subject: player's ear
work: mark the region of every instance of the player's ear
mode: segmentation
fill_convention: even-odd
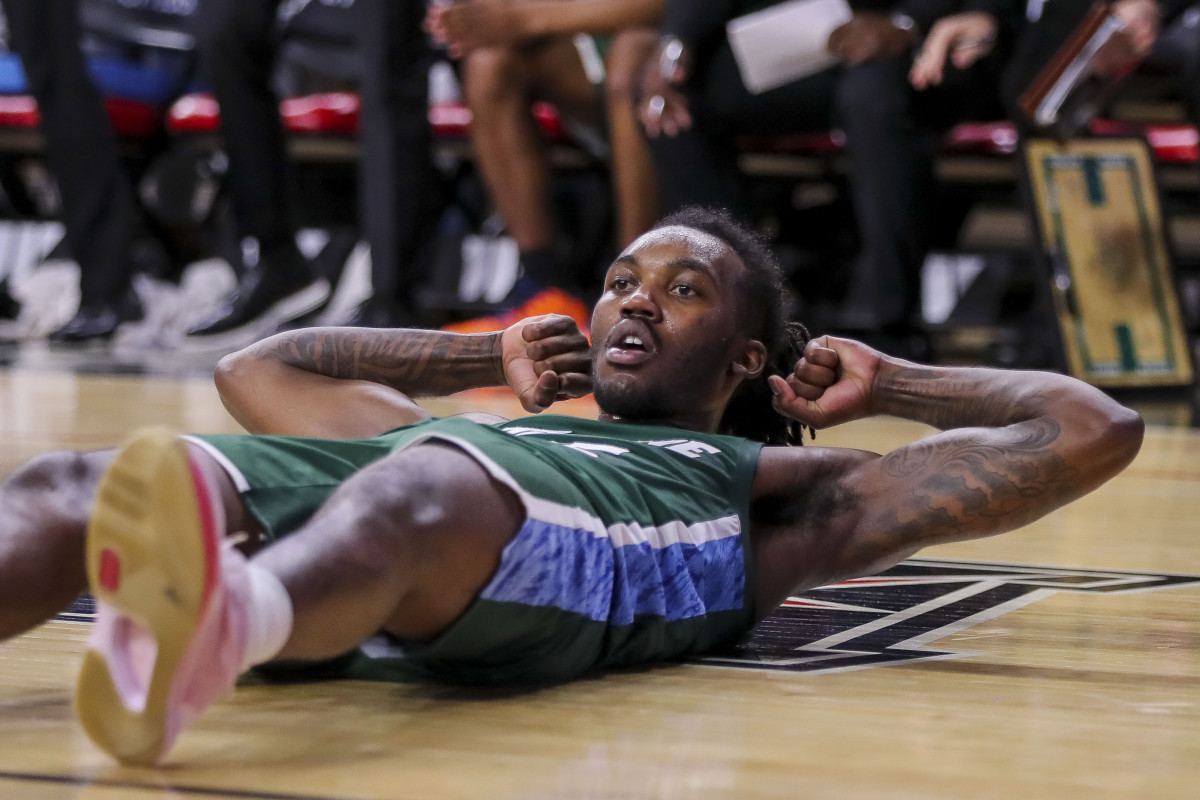
[[[743,344],[736,357],[732,367],[735,374],[746,380],[753,380],[760,376],[765,368],[767,361],[767,350],[763,343],[754,339],[747,339]]]

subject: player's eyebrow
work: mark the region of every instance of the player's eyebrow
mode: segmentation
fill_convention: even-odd
[[[710,264],[700,260],[688,257],[683,257],[669,260],[665,265],[677,271],[691,270],[705,275],[715,281],[716,275]],[[613,266],[624,264],[631,266],[637,266],[641,264],[633,254],[626,254],[619,257],[613,262]]]

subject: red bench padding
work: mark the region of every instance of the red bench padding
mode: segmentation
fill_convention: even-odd
[[[1180,123],[1144,125],[1110,120],[1099,119],[1093,121],[1090,126],[1091,133],[1102,135],[1131,136],[1145,135],[1156,159],[1164,163],[1189,163],[1194,164],[1200,161],[1200,132],[1192,125]]]
[[[155,106],[139,101],[110,97],[105,99],[106,109],[115,132],[122,138],[135,139],[144,139],[155,133],[160,126],[161,114]],[[0,128],[32,130],[39,128],[41,120],[39,108],[33,97],[25,95],[2,95],[0,99]]]
[[[285,129],[292,133],[354,135],[360,131],[361,103],[358,95],[350,92],[332,92],[285,99],[279,106]],[[174,133],[215,133],[220,127],[220,109],[215,99],[209,94],[197,93],[183,96],[172,105],[167,116],[167,129]],[[471,110],[463,103],[446,103],[430,106],[429,119],[435,136],[442,138],[461,138],[469,135],[472,118]],[[553,106],[546,103],[536,103],[533,108],[534,115],[544,135],[553,141],[569,142],[570,138]]]
[[[283,100],[280,109],[285,129],[293,133],[304,133],[354,135],[359,132],[361,103],[358,94],[347,92],[338,92],[310,95]]]
[[[281,103],[281,113],[286,130],[292,133],[354,135],[359,131],[361,111],[358,95],[347,92],[335,92],[288,99]],[[1103,135],[1146,135],[1158,161],[1169,163],[1196,163],[1200,156],[1200,138],[1195,127],[1187,124],[1141,125],[1097,119],[1091,126],[1092,133]],[[1001,157],[1013,155],[1017,145],[1017,132],[1012,122],[965,122],[950,129],[943,142],[942,151],[951,154],[964,154]],[[737,138],[737,147],[746,152],[822,157],[837,155],[845,150],[845,136],[839,131],[777,136],[745,136]],[[193,94],[179,99],[170,109],[167,120],[169,130],[176,133],[215,132],[219,127],[219,108],[211,95]],[[430,106],[429,117],[435,138],[463,138],[469,136],[472,119],[471,111],[463,103],[446,103]],[[534,116],[544,135],[552,142],[571,143],[571,137],[553,106],[538,102],[533,107]],[[16,98],[0,98],[0,125],[18,126],[8,122],[9,117],[20,118],[28,111]],[[125,127],[139,128],[133,119]]]

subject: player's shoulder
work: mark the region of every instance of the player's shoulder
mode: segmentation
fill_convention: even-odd
[[[823,484],[839,481],[850,475],[857,469],[880,458],[879,454],[857,449],[833,447],[805,446],[767,446],[762,448],[759,454],[753,494],[760,496],[781,492],[791,493],[816,488]]]

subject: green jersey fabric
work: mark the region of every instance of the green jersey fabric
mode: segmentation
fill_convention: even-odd
[[[526,509],[526,521],[505,550],[496,575],[471,607],[434,642],[416,644],[374,640],[336,666],[340,675],[384,679],[420,677],[475,683],[558,681],[597,669],[673,658],[735,642],[754,622],[747,532],[750,492],[761,445],[733,437],[699,434],[679,429],[544,415],[490,426],[459,418],[427,420],[368,440],[328,440],[250,436],[196,436],[224,458],[249,507],[271,537],[283,536],[303,523],[342,481],[375,460],[425,441],[444,441],[461,448],[518,495]]]

